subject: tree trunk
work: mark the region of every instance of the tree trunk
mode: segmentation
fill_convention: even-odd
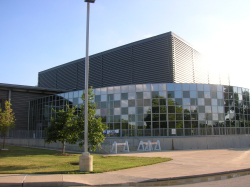
[[[63,139],[63,144],[62,151],[63,155],[65,152],[65,141]]]
[[[3,145],[3,150],[5,146],[5,134],[4,136]]]

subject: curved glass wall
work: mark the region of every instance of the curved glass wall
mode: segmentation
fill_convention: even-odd
[[[107,137],[129,137],[152,136],[196,136],[219,135],[249,134],[250,113],[249,106],[249,89],[237,87],[229,86],[205,84],[185,84],[164,83],[160,84],[148,84],[132,85],[98,88],[94,89],[95,97],[95,102],[97,103],[96,116],[100,116],[109,129]],[[77,112],[80,112],[80,105],[84,103],[81,98],[83,91],[75,91],[42,98],[30,102],[30,130],[36,130],[38,127],[43,129],[48,126],[50,117],[55,115],[52,109],[53,108],[57,111],[61,109],[66,109],[66,104],[73,106],[78,106]]]

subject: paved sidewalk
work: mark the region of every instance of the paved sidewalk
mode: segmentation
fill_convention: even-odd
[[[109,185],[140,182],[159,179],[166,179],[184,177],[199,176],[209,174],[232,171],[235,170],[250,169],[250,148],[237,148],[233,149],[200,150],[180,150],[156,152],[150,152],[138,153],[136,152],[124,154],[119,154],[117,155],[130,156],[153,157],[170,157],[174,159],[172,161],[158,164],[130,169],[96,174],[62,175],[61,174],[55,175],[42,175],[34,174],[30,175],[20,174],[0,175],[0,186],[66,186],[98,185]]]

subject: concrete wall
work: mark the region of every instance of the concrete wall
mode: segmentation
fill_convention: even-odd
[[[6,144],[13,145],[27,146],[32,147],[44,148],[55,149],[61,150],[62,148],[62,144],[60,142],[48,144],[44,142],[44,139],[7,139],[5,140]],[[66,150],[69,151],[78,151],[83,152],[83,147],[82,149],[77,146],[79,145],[71,145],[66,143]],[[3,139],[0,139],[0,143],[4,142],[3,141]]]
[[[199,149],[218,149],[237,148],[250,147],[250,135],[235,135],[229,136],[215,136],[193,137],[177,137],[169,138],[171,137],[147,138],[118,138],[106,139],[102,145],[102,150],[97,149],[97,153],[109,153],[114,142],[121,143],[125,142],[127,140],[129,144],[130,151],[136,151],[140,141],[144,141],[145,142],[149,140],[152,142],[160,141],[161,149],[164,150],[176,150]],[[62,148],[62,144],[58,142],[57,143],[45,144],[43,139],[6,139],[6,144],[35,147],[46,148],[56,149],[61,150]],[[76,151],[83,152],[83,148],[80,149],[77,144],[74,145],[66,144],[66,151]],[[123,147],[118,147],[118,152],[121,152]],[[1,138],[0,140],[1,144],[3,141]]]

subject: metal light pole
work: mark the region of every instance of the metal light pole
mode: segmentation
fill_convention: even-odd
[[[87,14],[86,31],[86,49],[85,66],[85,115],[84,138],[84,152],[87,153],[88,151],[88,89],[89,67],[89,13],[90,5],[91,4],[87,3]]]
[[[84,131],[84,153],[79,158],[79,167],[80,171],[93,171],[93,157],[91,156],[90,155],[88,151],[88,88],[89,70],[89,21],[90,7],[90,3],[94,3],[96,1],[94,0],[85,0],[86,3],[87,1],[87,13],[86,32],[86,48],[85,67],[85,112]]]

